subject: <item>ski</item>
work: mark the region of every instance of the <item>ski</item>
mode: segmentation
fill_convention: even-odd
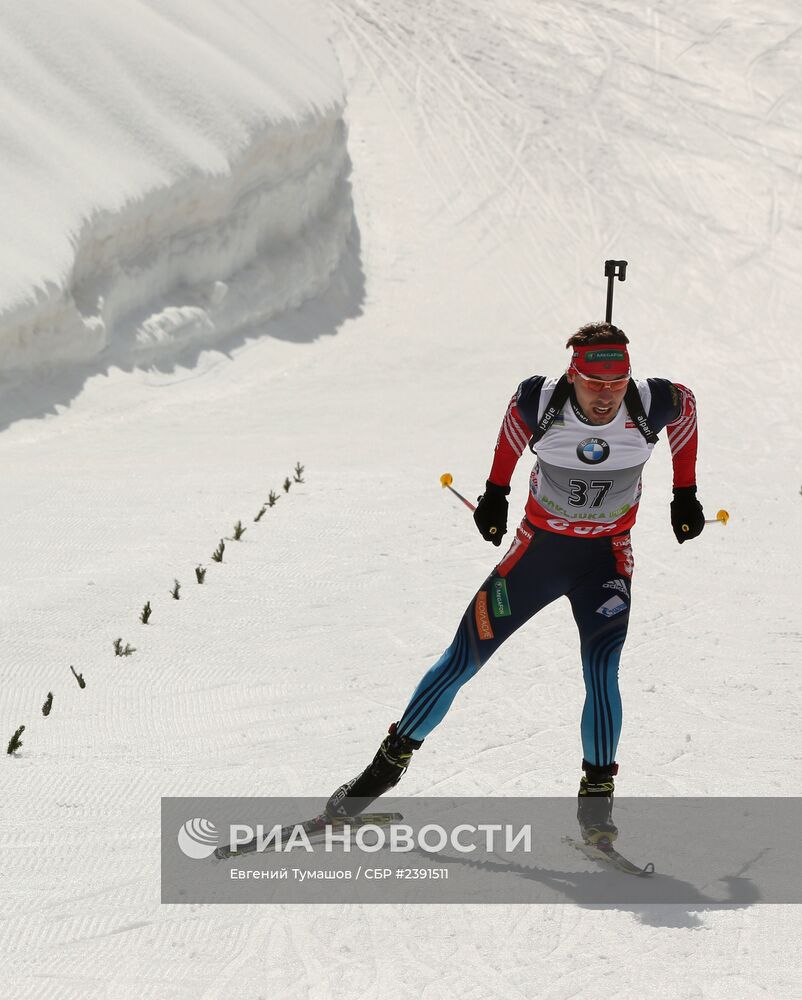
[[[591,860],[599,863],[606,867],[628,874],[643,877],[649,876],[655,872],[654,864],[650,862],[641,867],[630,861],[622,855],[610,844],[603,844],[593,845],[578,841],[569,836],[565,836],[561,839]]]
[[[402,814],[395,812],[381,812],[379,813],[364,813],[354,817],[342,817],[332,818],[323,813],[305,821],[289,824],[281,828],[279,839],[282,844],[290,837],[296,828],[302,828],[310,844],[324,840],[326,828],[339,829],[346,825],[354,829],[367,825],[386,826],[402,820]],[[258,839],[254,839],[236,847],[229,845],[219,846],[214,853],[216,859],[225,859],[255,852],[259,843]],[[275,840],[265,852],[275,851]]]

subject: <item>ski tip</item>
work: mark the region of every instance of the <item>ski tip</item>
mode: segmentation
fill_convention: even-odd
[[[399,822],[403,820],[403,814],[399,812],[377,812],[375,813],[362,813],[354,815],[341,816],[333,817],[327,816],[327,825],[357,825],[361,826],[366,825],[388,825]]]
[[[236,856],[239,852],[231,849],[230,845],[225,845],[217,848],[215,850],[211,857],[213,861],[226,860]]]
[[[620,854],[610,843],[593,845],[576,840],[570,836],[562,836],[562,842],[569,845],[584,855],[588,860],[597,862],[623,873],[639,877],[648,877],[655,873],[655,867],[653,863],[649,862],[643,866],[639,866]]]

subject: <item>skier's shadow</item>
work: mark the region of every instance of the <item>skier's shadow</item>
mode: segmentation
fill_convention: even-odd
[[[514,902],[551,903],[562,901],[593,909],[614,909],[632,913],[641,922],[650,926],[696,928],[704,925],[697,912],[701,910],[742,908],[762,901],[761,892],[752,880],[739,876],[724,876],[718,880],[726,889],[725,898],[711,897],[688,881],[658,872],[642,877],[606,869],[590,872],[561,870],[522,864],[509,860],[476,860],[461,856],[450,856],[416,847],[408,855],[417,855],[442,867],[444,860],[450,865],[464,866],[478,872],[517,877],[537,882],[551,890],[549,894],[534,892],[528,901],[523,893],[512,900],[502,889],[496,899],[477,898],[477,902]]]
[[[454,849],[446,855],[416,838],[409,853],[439,867],[445,863],[454,871],[453,882],[442,881],[444,903],[450,897],[466,902],[531,903],[572,903],[581,907],[629,911],[643,924],[694,928],[702,925],[699,912],[794,899],[797,860],[793,845],[802,813],[802,800],[744,798],[686,799],[667,798],[625,799],[615,804],[621,851],[626,858],[629,848],[640,855],[646,842],[660,855],[655,872],[640,876],[609,868],[602,860],[594,861],[563,840],[566,829],[576,829],[576,798],[557,797],[491,799],[434,797],[387,800],[415,830],[431,823],[443,829],[497,830],[496,847],[488,836],[482,854],[450,838]],[[515,831],[518,841],[501,848],[501,830]],[[527,828],[530,836],[520,837]]]

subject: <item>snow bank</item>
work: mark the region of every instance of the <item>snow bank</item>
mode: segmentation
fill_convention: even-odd
[[[145,361],[195,343],[211,342],[298,304],[325,289],[343,254],[352,226],[341,75],[317,11],[310,3],[264,5],[256,0],[128,0],[110,5],[101,0],[9,0],[3,8],[0,38],[0,77],[5,107],[0,124],[0,214],[7,234],[0,252],[0,370],[85,362],[105,352],[109,359]]]

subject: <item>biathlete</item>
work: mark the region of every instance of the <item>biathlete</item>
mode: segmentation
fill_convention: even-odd
[[[568,371],[558,379],[534,375],[520,384],[504,415],[485,492],[480,498],[473,517],[482,536],[498,547],[507,530],[509,483],[516,464],[528,446],[538,456],[530,478],[525,513],[509,549],[470,602],[450,646],[420,681],[400,719],[393,723],[369,767],[336,790],[325,807],[331,817],[356,815],[401,779],[415,750],[443,719],[459,689],[473,677],[504,641],[541,609],[563,595],[568,597],[578,629],[586,694],[581,719],[582,765],[577,814],[583,839],[589,843],[612,842],[618,833],[611,817],[622,715],[617,671],[629,623],[633,561],[629,531],[636,519],[641,493],[641,472],[652,452],[659,432],[666,428],[673,464],[673,499],[670,506],[671,524],[678,543],[697,537],[704,528],[704,512],[696,496],[697,423],[695,398],[690,389],[666,379],[632,380],[626,334],[608,322],[584,325],[566,342],[572,353]]]

